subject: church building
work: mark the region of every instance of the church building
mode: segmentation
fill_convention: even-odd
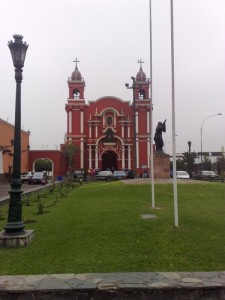
[[[68,80],[69,97],[65,106],[67,114],[67,130],[65,138],[65,143],[73,143],[79,148],[74,167],[76,169],[96,169],[107,170],[136,169],[139,174],[143,168],[148,169],[150,166],[150,141],[151,111],[152,107],[149,95],[150,81],[146,76],[142,68],[142,62],[140,59],[140,68],[135,77],[132,77],[133,83],[131,90],[133,93],[133,101],[131,102],[112,96],[104,96],[94,101],[85,101],[85,81],[77,67],[78,60],[76,58],[75,63],[75,68]]]

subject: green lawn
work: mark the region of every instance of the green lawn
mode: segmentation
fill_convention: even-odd
[[[151,185],[128,185],[121,182],[92,182],[81,186],[70,191],[66,196],[59,198],[59,192],[54,191],[40,200],[35,196],[30,198],[31,206],[23,205],[23,214],[27,229],[35,229],[35,239],[27,248],[0,249],[0,274],[41,274],[64,273],[113,272],[142,272],[165,271],[218,271],[225,270],[225,183],[208,183],[182,184],[178,185],[179,227],[174,228],[173,195],[173,184],[155,184],[155,200],[157,209],[151,209]],[[47,212],[43,214],[37,214],[38,201],[42,201],[46,208]],[[1,229],[5,224],[7,207],[0,208],[4,218],[0,222]],[[141,214],[155,214],[158,218],[145,220],[141,218]],[[35,220],[35,223],[29,223],[28,220]]]

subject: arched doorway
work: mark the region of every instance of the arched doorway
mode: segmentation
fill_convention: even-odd
[[[108,169],[112,170],[114,170],[112,169],[117,170],[117,154],[113,151],[107,151],[102,154],[102,170],[106,170]]]
[[[32,170],[36,172],[45,171],[47,172],[48,177],[53,179],[54,177],[54,164],[53,160],[52,160],[48,158],[37,158],[37,159],[33,161],[33,168]]]

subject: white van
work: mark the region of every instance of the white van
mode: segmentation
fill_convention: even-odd
[[[208,179],[219,180],[219,176],[217,175],[216,174],[214,171],[203,171],[205,170],[201,171],[197,174],[196,179]]]
[[[189,179],[190,178],[189,174],[185,171],[177,171],[176,174],[178,179]]]
[[[214,171],[201,171],[198,173],[200,176],[207,177],[216,177],[217,176]]]

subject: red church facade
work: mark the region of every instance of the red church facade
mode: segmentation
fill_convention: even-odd
[[[96,100],[86,103],[84,95],[85,87],[85,82],[78,68],[76,59],[76,65],[71,77],[68,80],[69,97],[65,107],[67,115],[67,124],[66,143],[73,143],[79,148],[79,152],[76,158],[74,169],[100,169],[104,170],[109,169],[134,169],[135,165],[139,174],[144,166],[149,168],[150,162],[150,135],[151,113],[152,105],[149,96],[150,81],[146,76],[142,69],[142,62],[140,62],[140,68],[136,76],[133,80],[132,90],[134,101],[132,103],[112,96],[103,97]],[[136,146],[134,143],[136,134]]]

